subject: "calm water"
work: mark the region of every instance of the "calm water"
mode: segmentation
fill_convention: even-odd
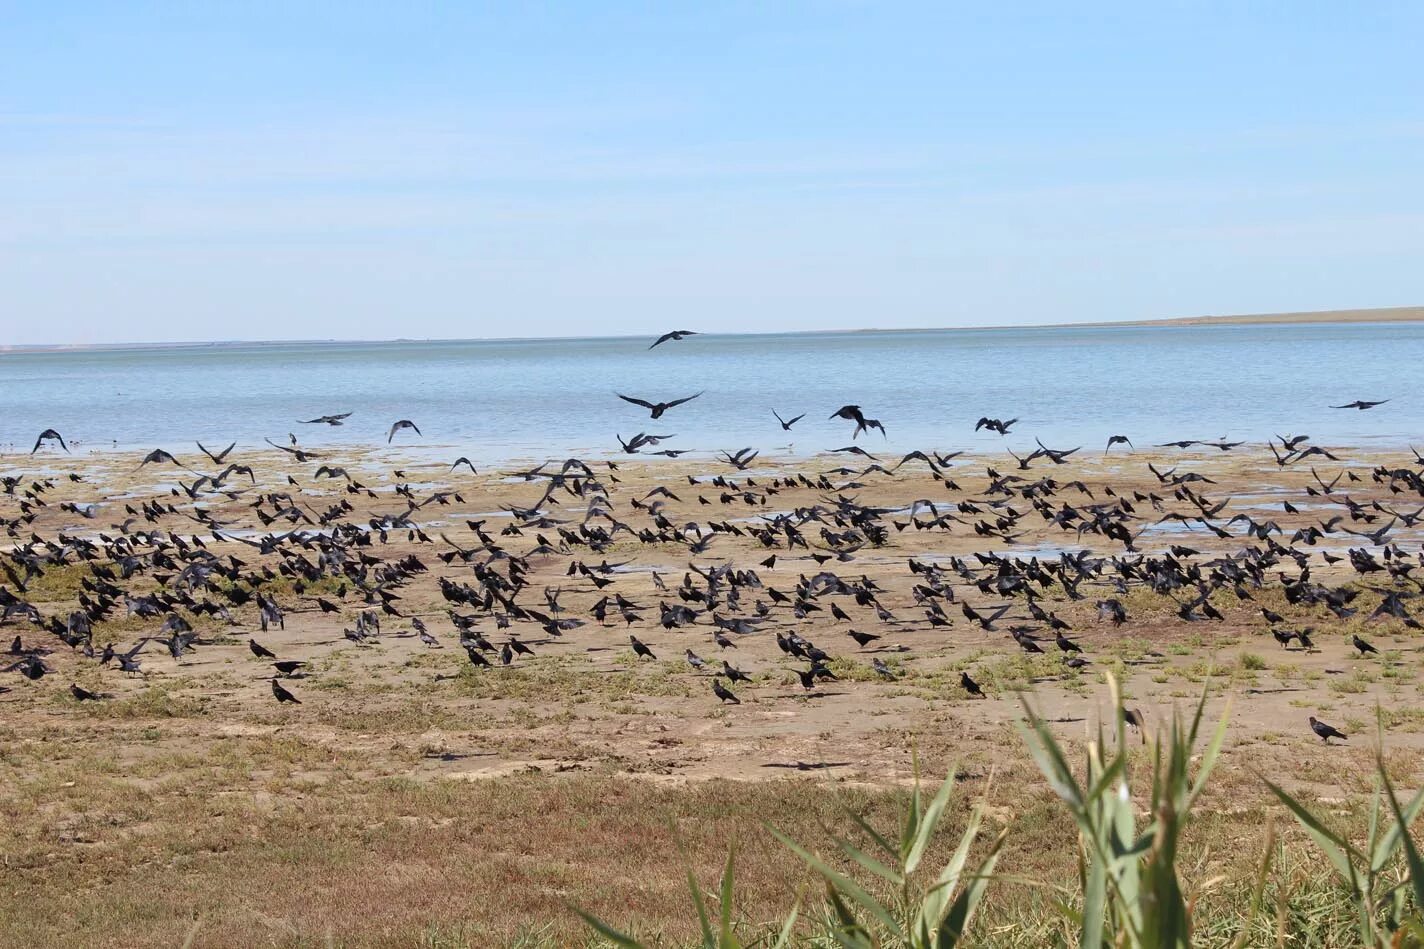
[[[647,351],[647,339],[526,341],[260,344],[203,348],[0,354],[0,443],[28,451],[38,431],[52,426],[87,450],[166,448],[182,454],[194,443],[260,445],[263,435],[284,444],[292,431],[309,447],[338,443],[384,444],[392,421],[413,418],[425,435],[397,434],[397,444],[450,457],[453,450],[486,463],[617,451],[614,433],[676,433],[664,447],[695,449],[700,454],[746,446],[805,454],[851,444],[851,423],[826,418],[844,402],[859,403],[889,429],[856,443],[888,454],[913,448],[1031,449],[1036,435],[1052,447],[1102,446],[1110,432],[1127,434],[1139,446],[1172,439],[1225,437],[1260,442],[1275,433],[1310,433],[1318,444],[1393,447],[1424,440],[1424,324],[1393,324],[998,329],[808,335],[700,336]],[[658,421],[615,397],[614,390],[656,401],[707,392]],[[971,429],[981,414],[1021,420],[1007,439]],[[297,419],[348,411],[354,414],[341,428],[295,424]],[[1392,402],[1367,412],[1331,410],[1329,404],[1386,397]],[[807,413],[790,435],[771,416],[773,406],[786,417]]]

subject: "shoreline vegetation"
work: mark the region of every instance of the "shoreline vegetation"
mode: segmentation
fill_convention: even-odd
[[[896,328],[865,328],[842,330],[790,331],[783,333],[725,335],[778,335],[816,336],[853,333],[882,333],[889,334],[958,331],[1070,329],[1126,327],[1138,328],[1237,325],[1278,325],[1424,322],[1424,306],[1391,307],[1229,315],[1206,315],[1140,320]],[[192,341],[50,344],[0,344],[0,355],[60,352],[94,352],[140,350],[217,349],[240,347],[327,344],[352,345],[371,345],[488,342],[554,342],[622,337],[469,337],[464,338],[325,339]],[[629,334],[638,339],[647,334]]]

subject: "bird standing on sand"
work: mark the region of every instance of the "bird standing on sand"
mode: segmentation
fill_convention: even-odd
[[[741,704],[738,698],[727,688],[721,683],[720,679],[714,678],[713,685],[714,694],[724,703]]]
[[[280,683],[275,675],[271,680],[272,691],[279,704],[288,703],[297,704],[301,704],[300,700],[280,684]]]
[[[1328,744],[1330,738],[1334,737],[1343,740],[1347,740],[1347,735],[1332,726],[1320,721],[1311,715],[1308,720],[1311,728],[1314,733],[1321,738],[1324,743]]]

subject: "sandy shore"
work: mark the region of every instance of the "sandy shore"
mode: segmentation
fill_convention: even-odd
[[[1124,323],[1079,324],[1077,325],[1119,325],[1142,326],[1285,324],[1320,323],[1373,323],[1416,322],[1424,320],[1424,307],[1416,306],[1352,309],[1233,315],[1207,315],[1135,321]]]
[[[1007,540],[974,532],[1000,513],[983,506],[991,476],[1016,470],[1011,458],[957,458],[939,483],[914,459],[892,476],[840,467],[845,456],[822,456],[791,469],[775,462],[738,475],[724,464],[632,461],[600,472],[616,519],[639,531],[654,524],[643,504],[661,500],[658,514],[674,525],[746,527],[851,497],[887,512],[885,541],[836,558],[814,523],[805,528],[813,548],[791,551],[721,532],[697,555],[683,543],[642,543],[625,533],[600,552],[560,548],[558,531],[578,529],[586,502],[556,491],[543,506],[551,520],[510,535],[510,509],[536,506],[547,482],[495,471],[474,475],[432,463],[390,470],[379,452],[299,465],[268,451],[234,458],[260,471],[258,484],[233,476],[220,491],[188,499],[177,485],[192,474],[118,455],[82,462],[80,483],[57,477],[19,536],[96,540],[157,528],[242,562],[244,572],[281,567],[284,558],[249,545],[255,537],[317,528],[287,519],[259,524],[251,505],[268,491],[286,491],[303,517],[351,504],[337,522],[360,525],[404,514],[428,542],[403,527],[391,527],[366,551],[386,564],[414,554],[429,571],[400,587],[377,640],[354,646],[341,633],[378,600],[330,577],[301,594],[279,575],[271,587],[288,614],[287,629],[258,634],[255,606],[226,603],[232,622],[184,613],[205,643],[176,661],[155,641],[145,647],[142,675],[121,675],[63,647],[54,636],[11,619],[9,629],[47,650],[56,673],[34,684],[14,676],[0,702],[13,722],[92,721],[88,706],[52,701],[73,681],[130,702],[158,690],[204,709],[180,743],[197,747],[232,728],[300,728],[338,744],[354,740],[348,718],[406,723],[374,741],[457,752],[456,758],[423,757],[414,774],[477,776],[531,767],[600,769],[689,779],[770,777],[778,766],[833,762],[827,771],[848,781],[896,781],[909,775],[908,736],[929,742],[946,717],[980,741],[1001,741],[1019,706],[1014,691],[1029,686],[1066,722],[1091,717],[1101,700],[1101,670],[1115,668],[1136,700],[1156,715],[1194,692],[1205,671],[1216,666],[1238,692],[1234,746],[1289,761],[1317,744],[1303,724],[1305,705],[1327,717],[1367,721],[1383,682],[1361,681],[1359,692],[1332,688],[1381,662],[1358,662],[1348,638],[1362,629],[1412,669],[1413,635],[1397,622],[1364,621],[1378,598],[1369,592],[1356,618],[1342,622],[1319,607],[1292,609],[1271,582],[1242,599],[1216,594],[1223,621],[1180,620],[1176,600],[1135,586],[1115,591],[1106,578],[1089,580],[1072,601],[1052,586],[1042,591],[1043,606],[1063,618],[1094,664],[1079,671],[1064,669],[1049,633],[1045,655],[1026,655],[1003,630],[1017,622],[1039,626],[1019,602],[977,589],[971,581],[994,575],[974,554],[1050,562],[1063,554],[1124,555],[1121,543],[1047,524],[1026,499],[1008,498],[1009,509],[1025,512]],[[1307,463],[1282,469],[1245,446],[1229,453],[1139,452],[1058,466],[1041,462],[1018,477],[1055,479],[1062,499],[1080,505],[1139,497],[1137,558],[1185,545],[1199,564],[1262,542],[1234,523],[1227,538],[1163,517],[1192,511],[1147,466],[1210,477],[1202,493],[1230,504],[1218,521],[1238,514],[1280,526],[1275,542],[1332,516]],[[726,564],[756,572],[762,584],[727,615],[751,615],[753,604],[822,571],[873,581],[892,621],[850,604],[846,622],[819,611],[798,619],[777,605],[754,634],[734,636],[735,650],[716,646],[708,616],[675,630],[659,627],[657,603],[676,603],[684,573]],[[438,581],[470,582],[472,564],[487,561],[468,522],[481,522],[501,554],[528,557],[526,604],[548,612],[545,591],[557,591],[560,614],[583,622],[555,638],[528,620],[501,630],[484,614],[477,625],[496,646],[512,633],[536,652],[505,667],[474,669],[458,645]],[[67,560],[31,580],[21,595],[47,618],[68,615],[90,567]],[[1406,456],[1361,458],[1314,468],[1326,479],[1345,471],[1351,504],[1410,507],[1368,476],[1373,466],[1411,467]],[[910,562],[948,564],[963,557],[975,572],[956,578],[945,626],[928,622]],[[830,654],[840,679],[808,696],[795,675],[801,664],[779,651],[774,633],[799,633]],[[1325,563],[1371,541],[1337,530],[1306,550],[1316,582],[1360,581],[1346,562]],[[270,666],[247,651],[252,636],[280,656],[309,663],[292,687],[304,704],[280,708],[270,699]],[[687,648],[719,670],[724,657],[754,678],[737,688],[741,706],[724,706],[712,695],[711,676],[688,667]],[[94,647],[165,635],[160,619],[125,618],[121,603],[111,621],[95,626]],[[1318,649],[1282,649],[1271,638],[1260,607],[1282,611],[1291,625],[1314,627]],[[636,621],[592,621],[593,604],[616,593],[639,605]],[[992,633],[964,620],[957,601],[1011,608]],[[1129,621],[1116,628],[1098,619],[1095,603],[1110,595],[1129,604]],[[3,458],[3,471],[65,470],[68,458]],[[572,562],[617,564],[598,584],[568,573]],[[1418,550],[1419,529],[1398,523],[1387,538],[1407,551]],[[988,700],[971,699],[958,685],[964,670],[986,685]],[[170,589],[144,575],[123,586],[133,596]],[[650,645],[658,660],[639,662],[628,648],[630,632]],[[929,507],[908,513],[918,498],[956,519],[929,530]],[[786,484],[793,473],[827,477],[834,490]],[[353,480],[312,477],[317,464],[339,462]],[[423,621],[444,647],[426,647],[412,632],[411,619]],[[146,499],[166,508],[152,523],[132,515]],[[1424,731],[1402,728],[1394,740],[1424,748]],[[888,663],[898,678],[889,682],[871,670],[872,657]],[[882,637],[863,649],[848,637],[852,628]],[[189,516],[197,507],[223,526],[217,533]],[[1245,654],[1264,657],[1265,669],[1242,668]],[[977,515],[954,506],[970,499],[982,504]],[[411,720],[407,712],[417,701],[430,715]],[[6,516],[15,516],[19,497],[5,496]],[[453,721],[479,721],[478,729],[450,728]],[[317,595],[340,608],[323,614]]]
[[[559,775],[691,789],[717,778],[757,784],[795,774],[821,787],[874,789],[908,783],[915,766],[1032,781],[1015,727],[1025,689],[1070,744],[1081,740],[1103,711],[1105,671],[1120,676],[1131,703],[1155,724],[1211,687],[1208,715],[1231,714],[1222,768],[1234,809],[1262,806],[1257,771],[1322,798],[1354,795],[1368,782],[1376,705],[1386,709],[1384,739],[1399,783],[1417,785],[1424,770],[1419,635],[1396,616],[1371,617],[1390,590],[1415,610],[1411,572],[1358,574],[1344,558],[1353,547],[1384,563],[1385,546],[1361,535],[1386,527],[1391,561],[1412,566],[1421,546],[1420,495],[1377,471],[1421,470],[1410,453],[1317,457],[1281,468],[1260,444],[1224,452],[1210,448],[1076,453],[1060,466],[1039,458],[1025,471],[1009,456],[957,457],[936,476],[917,458],[888,474],[846,454],[757,463],[746,473],[708,462],[630,460],[591,466],[608,499],[609,517],[586,520],[591,500],[535,476],[395,460],[378,450],[298,463],[272,449],[229,458],[255,470],[190,494],[194,472],[122,456],[0,456],[10,575],[0,583],[48,624],[62,622],[105,583],[123,592],[92,634],[92,649],[125,651],[148,637],[134,674],[100,663],[17,613],[3,627],[51,671],[36,682],[10,671],[0,679],[5,744],[0,783],[10,815],[4,847],[26,866],[26,893],[101,853],[123,880],[139,823],[95,823],[98,814],[134,813],[129,793],[179,809],[181,787],[204,788],[192,806],[225,814],[234,795],[248,816],[322,808],[326,787],[343,810],[390,806],[390,780],[409,788]],[[1287,598],[1280,578],[1299,576],[1298,563],[1280,554],[1259,583],[1226,584],[1210,598],[1221,619],[1179,612],[1191,591],[1157,593],[1106,568],[1082,580],[1073,599],[1059,582],[1036,585],[1036,606],[1060,619],[1091,664],[1071,669],[1023,594],[1002,594],[995,579],[1069,555],[1139,565],[1169,555],[1209,576],[1246,550],[1293,546],[1322,588],[1356,590],[1349,616]],[[580,620],[552,636],[544,623],[445,600],[440,583],[474,584],[477,568],[509,576],[511,557],[524,564],[518,603],[556,619]],[[696,575],[726,565],[758,577],[730,604],[722,587],[717,615],[764,620],[720,648],[706,605],[681,594],[706,588]],[[301,582],[292,569],[319,561],[318,530],[365,537],[347,574]],[[1134,548],[1052,516],[1126,502]],[[818,597],[798,616],[797,588],[821,572],[870,590],[886,615],[847,596]],[[776,636],[796,633],[826,652],[835,678],[802,688],[805,661],[785,655]],[[167,593],[224,606],[219,616],[181,607],[149,618],[126,614],[124,599]],[[820,510],[823,522],[803,521],[804,549],[750,534],[776,517]],[[282,683],[302,704],[275,702],[270,661],[252,655],[248,639],[304,667]],[[471,665],[450,617],[453,607],[493,645],[489,668]],[[877,510],[885,534],[870,544],[845,543],[853,504]],[[952,594],[937,622],[927,613],[926,575],[910,566],[938,565]],[[237,589],[270,594],[285,611],[285,627],[260,631],[256,604]],[[582,525],[627,524],[602,550],[569,545]],[[163,644],[169,614],[192,626],[197,642],[178,659]],[[740,705],[719,702],[712,681],[726,660],[751,678],[731,685]],[[149,560],[131,574],[103,552],[119,537]],[[182,573],[203,548],[240,579]],[[361,645],[344,637],[364,610],[379,614],[380,633]],[[669,629],[659,624],[659,603],[697,609],[693,622]],[[1308,729],[1313,714],[1353,735],[1326,747]],[[1218,533],[1171,517],[1201,513],[1188,488],[1213,507]],[[380,572],[414,556],[426,570],[386,584]],[[613,607],[599,623],[595,604],[616,595],[637,606],[628,622]],[[1310,630],[1311,648],[1278,645],[1271,629]],[[1008,633],[1015,625],[1034,630],[1044,653],[1028,654]],[[1097,604],[1112,597],[1127,611],[1120,626],[1101,618]],[[985,615],[1007,607],[990,630],[966,618],[964,603]],[[534,652],[502,663],[499,648],[514,639]],[[348,846],[333,812],[324,847]],[[1330,530],[1311,544],[1291,536],[1323,522]],[[1363,658],[1350,642],[1358,634],[1379,650]],[[635,657],[628,635],[643,641],[657,658]],[[971,697],[960,684],[966,671],[986,694]],[[416,619],[440,642],[437,649],[415,635]],[[553,787],[519,785],[521,794],[559,795]],[[176,838],[144,859],[171,860]],[[316,478],[318,465],[342,466],[346,475]],[[216,473],[207,459],[180,457],[195,470]],[[70,684],[106,697],[76,702]],[[44,562],[27,575],[21,548]],[[299,533],[264,551],[260,538]],[[239,911],[230,931],[253,936]],[[687,664],[687,649],[708,663],[702,672]],[[510,512],[539,506],[546,521]],[[880,636],[862,648],[850,630]]]

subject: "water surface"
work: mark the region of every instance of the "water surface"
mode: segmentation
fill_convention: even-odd
[[[1055,449],[1081,444],[1099,452],[1110,433],[1127,434],[1138,446],[1184,438],[1262,441],[1274,434],[1305,432],[1324,445],[1396,447],[1421,439],[1424,323],[1027,328],[766,335],[702,335],[647,351],[648,340],[624,338],[543,340],[355,343],[283,343],[0,354],[0,443],[28,451],[38,431],[53,426],[85,450],[192,449],[192,443],[259,445],[264,435],[284,444],[292,431],[309,447],[338,443],[384,445],[391,422],[410,417],[425,434],[399,433],[396,443],[440,454],[465,453],[479,463],[617,452],[616,433],[676,434],[664,447],[693,449],[700,455],[744,446],[802,455],[851,444],[851,423],[826,418],[844,402],[858,403],[889,430],[855,442],[887,455],[915,448],[1031,450],[1035,435]],[[615,391],[663,402],[700,391],[706,394],[653,423],[644,411],[616,399]],[[971,429],[981,415],[1021,419],[1007,439]],[[296,420],[345,411],[354,413],[343,427],[298,425]],[[1331,404],[1386,397],[1391,403],[1367,412],[1332,410]],[[788,435],[770,414],[775,407],[785,417],[807,414]]]

